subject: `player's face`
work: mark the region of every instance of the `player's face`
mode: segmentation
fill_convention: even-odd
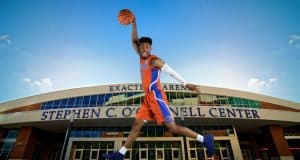
[[[151,51],[151,45],[148,43],[141,43],[139,46],[139,51],[140,55],[142,58],[146,58],[150,55]]]

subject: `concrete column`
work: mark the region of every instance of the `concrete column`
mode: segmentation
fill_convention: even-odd
[[[235,138],[231,138],[230,141],[233,153],[234,159],[241,160],[243,160],[243,158],[241,150],[238,139],[235,135]]]
[[[284,135],[283,129],[278,125],[270,125],[272,126],[268,126],[268,129],[270,136],[271,134],[270,138],[272,138],[273,148],[271,149],[277,153],[271,155],[271,160],[293,160],[293,156],[290,150],[287,142]]]
[[[16,143],[15,145],[12,149],[9,159],[11,160],[15,159],[22,160],[32,159],[32,158],[37,140],[38,140],[38,135],[37,130],[36,130],[32,127],[22,127],[19,131],[18,135],[16,139]]]
[[[238,135],[236,130],[234,126],[233,127],[234,134],[235,136],[230,138],[230,141],[233,153],[234,159],[243,160],[243,156],[241,150],[238,138]]]
[[[114,144],[114,150],[118,151],[122,146],[122,139],[118,140],[116,140]]]

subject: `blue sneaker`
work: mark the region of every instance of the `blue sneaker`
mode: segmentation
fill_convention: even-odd
[[[100,155],[103,156],[101,157],[109,160],[124,160],[124,155],[119,152],[115,152],[111,154],[104,154]]]
[[[209,135],[205,135],[204,138],[203,144],[207,149],[208,157],[212,157],[214,154],[214,136],[211,134],[207,134]]]

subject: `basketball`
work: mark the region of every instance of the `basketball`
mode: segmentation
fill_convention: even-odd
[[[120,24],[124,25],[128,25],[132,23],[135,19],[135,17],[133,13],[133,12],[128,9],[123,9],[119,12],[118,16],[118,20]]]

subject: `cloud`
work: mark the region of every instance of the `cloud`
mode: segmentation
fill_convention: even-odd
[[[0,44],[3,45],[5,44],[11,46],[12,44],[12,42],[9,36],[10,35],[0,35]]]
[[[290,35],[289,38],[288,44],[293,47],[298,48],[300,49],[300,35],[292,34],[294,35]]]
[[[250,91],[260,92],[264,89],[265,89],[272,86],[277,83],[277,79],[275,78],[271,78],[265,81],[266,80],[261,80],[257,78],[251,78],[248,80],[247,87],[248,85],[248,89],[252,90]]]
[[[25,78],[23,79],[25,83],[29,85],[29,87],[31,87],[33,89],[38,89],[40,91],[47,91],[52,90],[52,88],[53,84],[51,79],[49,78],[43,78],[39,80],[33,80],[29,78]]]

